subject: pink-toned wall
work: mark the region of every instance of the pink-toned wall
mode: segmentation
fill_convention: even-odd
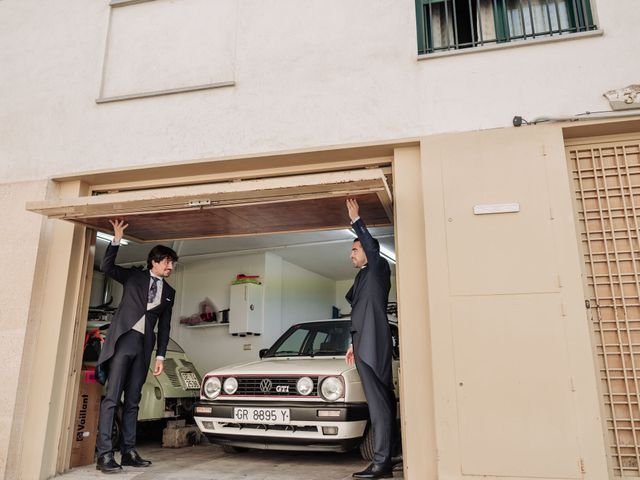
[[[42,217],[25,211],[25,201],[44,199],[47,182],[43,181],[0,184],[0,203],[2,211],[0,225],[0,242],[2,253],[2,266],[0,272],[0,350],[2,357],[2,368],[0,368],[0,426],[0,479],[4,476],[7,465],[7,456],[14,417],[23,415],[19,392],[26,381],[20,374],[24,352],[31,347],[25,335],[28,323],[32,289],[37,276],[35,269]]]

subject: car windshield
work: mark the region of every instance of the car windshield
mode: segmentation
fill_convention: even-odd
[[[350,321],[326,321],[293,325],[281,336],[265,355],[265,357],[304,356],[330,356],[345,355],[351,341],[350,332]]]

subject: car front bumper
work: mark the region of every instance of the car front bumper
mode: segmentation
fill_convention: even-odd
[[[249,402],[220,400],[222,401],[201,401],[196,404],[194,418],[199,428],[212,442],[240,447],[269,449],[336,451],[347,451],[355,447],[360,443],[368,421],[368,406],[362,402],[353,404],[314,402],[305,403],[279,402]],[[234,408],[287,408],[290,412],[290,422],[284,426],[265,423],[239,423],[234,417]],[[318,411],[331,411],[333,416],[320,416]]]

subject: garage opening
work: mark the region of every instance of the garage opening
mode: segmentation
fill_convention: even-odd
[[[178,291],[173,311],[171,353],[167,359],[165,379],[149,379],[144,391],[138,424],[159,422],[163,427],[167,419],[182,418],[189,422],[193,414],[193,403],[204,374],[230,364],[259,361],[261,350],[270,347],[290,327],[306,321],[336,319],[349,314],[350,308],[343,297],[356,276],[348,258],[353,235],[348,228],[345,201],[347,196],[357,197],[364,219],[390,261],[392,269],[391,303],[395,301],[393,215],[390,174],[379,168],[253,180],[116,192],[32,205],[30,209],[49,216],[82,224],[97,233],[92,269],[101,262],[111,231],[108,219],[118,217],[130,224],[124,236],[131,242],[119,250],[118,264],[128,266],[144,263],[149,249],[158,242],[171,247],[180,255],[180,262],[169,282]],[[95,271],[92,281],[85,322],[86,345],[97,344],[121,295],[120,286]],[[239,298],[252,304],[252,318],[239,327]],[[147,438],[150,448],[158,448],[162,431],[152,428]],[[84,350],[85,363],[92,353]]]

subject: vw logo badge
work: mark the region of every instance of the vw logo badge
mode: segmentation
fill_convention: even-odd
[[[267,379],[262,379],[260,383],[260,390],[264,393],[268,393],[270,392],[272,388],[272,384],[271,380]]]

